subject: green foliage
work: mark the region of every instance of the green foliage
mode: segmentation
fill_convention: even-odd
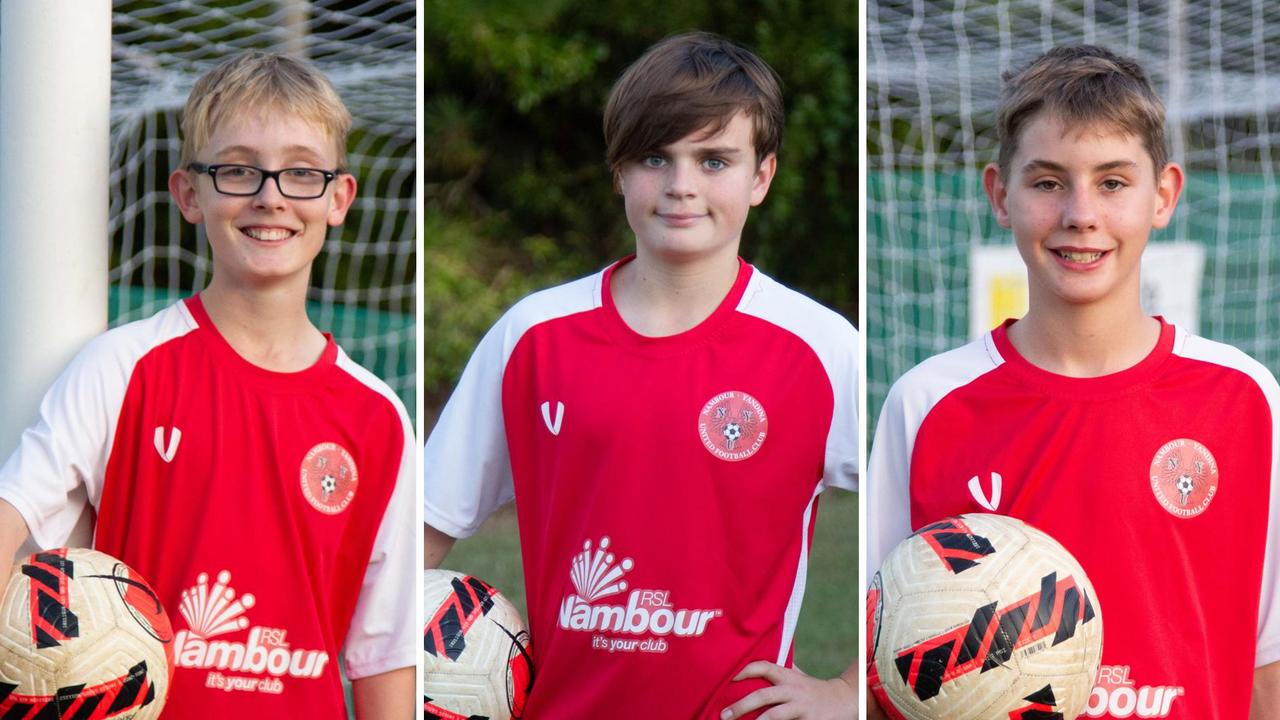
[[[753,212],[743,236],[743,254],[769,274],[854,318],[856,314],[857,262],[856,131],[858,119],[856,77],[857,6],[851,0],[734,2],[730,0],[661,1],[510,0],[426,0],[424,137],[425,161],[426,408],[428,422],[447,396],[478,338],[503,310],[527,292],[589,273],[632,251],[634,242],[605,164],[601,114],[608,91],[623,69],[655,42],[672,33],[698,28],[719,33],[759,53],[783,78],[788,120],[777,175],[765,204]]]

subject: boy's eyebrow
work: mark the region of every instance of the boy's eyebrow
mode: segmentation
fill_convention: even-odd
[[[1023,173],[1038,170],[1048,170],[1054,172],[1066,172],[1066,167],[1062,165],[1048,160],[1032,159],[1023,166]],[[1138,167],[1138,163],[1132,160],[1118,159],[1099,164],[1091,168],[1095,172],[1103,172],[1126,168],[1133,168]]]
[[[221,157],[238,155],[256,155],[260,152],[259,148],[241,145],[234,145],[220,149],[214,156],[221,158]],[[322,154],[312,147],[307,145],[291,145],[283,148],[284,154],[293,155],[306,155],[312,158],[318,159],[322,158]]]
[[[733,156],[741,154],[741,149],[733,146],[727,146],[723,147],[717,147],[701,148],[697,151],[699,155],[704,155]]]

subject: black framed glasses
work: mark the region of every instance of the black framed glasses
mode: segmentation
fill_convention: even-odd
[[[193,162],[188,165],[188,169],[197,173],[211,175],[216,192],[233,196],[253,196],[258,194],[268,179],[274,179],[282,196],[293,199],[314,199],[323,196],[330,182],[345,171],[339,169],[331,171],[314,168],[285,168],[278,170],[267,170],[253,166],[237,164],[206,164]]]

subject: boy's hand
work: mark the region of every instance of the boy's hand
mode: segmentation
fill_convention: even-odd
[[[857,718],[858,695],[853,684],[843,677],[827,680],[815,678],[795,669],[785,668],[770,662],[757,661],[749,664],[733,679],[763,678],[774,686],[753,692],[724,710],[720,716],[722,720],[731,720],[761,708],[773,706],[760,716],[760,720],[852,720]]]

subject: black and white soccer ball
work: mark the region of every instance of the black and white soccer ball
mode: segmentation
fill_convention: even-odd
[[[889,553],[868,592],[869,685],[890,716],[917,720],[965,720],[1053,718],[1076,718],[1085,708],[1098,671],[1102,650],[1102,619],[1095,591],[1077,560],[1058,541],[1019,520],[995,514],[965,514],[925,526]]]
[[[33,554],[15,565],[0,606],[0,717],[45,718],[124,718],[147,720],[160,716],[173,671],[173,634],[168,616],[148,582],[122,562],[106,554],[86,548],[63,548]]]
[[[425,720],[504,720],[521,718],[533,680],[529,633],[517,609],[499,591],[477,578],[448,570],[425,570],[424,575],[424,605],[425,609],[423,694]]]

